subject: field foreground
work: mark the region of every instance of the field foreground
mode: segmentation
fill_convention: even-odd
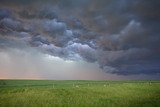
[[[72,80],[66,81],[44,80],[0,80],[0,107],[158,107],[160,104],[160,81],[77,81],[79,80],[71,81]]]

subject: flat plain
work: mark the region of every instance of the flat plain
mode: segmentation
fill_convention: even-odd
[[[0,80],[0,107],[156,107],[160,106],[160,81],[108,81],[76,80]]]

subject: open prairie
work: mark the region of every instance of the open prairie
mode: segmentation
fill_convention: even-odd
[[[0,80],[0,107],[158,107],[160,104],[160,81],[88,81],[70,80],[66,81],[58,80]]]

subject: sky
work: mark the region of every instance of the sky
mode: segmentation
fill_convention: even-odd
[[[0,3],[0,79],[38,79],[73,80],[160,80],[160,0],[1,0]]]

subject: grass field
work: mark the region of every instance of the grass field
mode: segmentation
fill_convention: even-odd
[[[0,107],[156,107],[160,106],[160,81],[77,81],[65,81],[43,80],[0,80]]]

